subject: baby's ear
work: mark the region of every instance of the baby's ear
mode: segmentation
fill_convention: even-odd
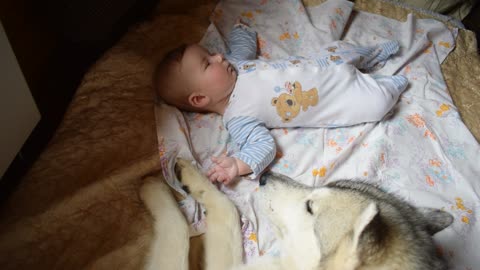
[[[193,93],[189,95],[188,100],[189,104],[194,107],[199,108],[203,108],[207,106],[210,102],[210,98],[208,96],[202,95],[198,93]]]
[[[272,98],[271,105],[276,106],[278,99],[276,98]]]

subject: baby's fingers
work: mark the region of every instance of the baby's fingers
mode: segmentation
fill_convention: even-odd
[[[218,182],[222,182],[223,183],[227,180],[227,176],[224,174],[221,175],[220,174],[217,180]]]
[[[223,170],[223,168],[224,167],[220,166],[220,164],[213,164],[208,172],[208,174],[210,174],[214,172],[219,172]]]
[[[221,165],[224,161],[225,159],[222,157],[213,157],[211,158],[213,162],[213,163],[217,165],[216,167],[218,167],[218,165]]]
[[[212,181],[216,181],[217,178],[220,170],[221,169],[218,165],[214,165],[207,173],[207,177]]]
[[[212,174],[208,176],[209,180],[212,182],[218,181],[219,175],[217,172],[216,172],[212,173]]]
[[[226,178],[222,181],[224,185],[229,185],[232,181],[234,179],[230,178],[226,177],[228,178]]]
[[[211,182],[215,182],[215,181],[219,182],[223,182],[229,177],[224,173],[220,172],[216,172],[213,174],[212,175],[210,179]]]
[[[210,177],[214,172],[215,174],[216,170],[217,165],[212,167],[208,170],[207,175],[207,177]]]
[[[210,178],[215,171],[215,168],[210,168],[212,169],[208,170],[207,175],[208,178]]]

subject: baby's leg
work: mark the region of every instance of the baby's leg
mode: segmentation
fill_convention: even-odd
[[[379,88],[383,89],[383,91],[378,91],[377,100],[371,104],[370,108],[371,118],[381,120],[393,107],[397,103],[399,98],[403,91],[407,88],[408,84],[408,79],[404,76],[400,75],[388,76],[383,76],[373,75],[372,77],[378,85]],[[371,74],[363,74],[363,76],[367,76]],[[384,94],[378,94],[382,92]]]
[[[390,41],[374,46],[366,47],[358,46],[342,41],[337,41],[323,48],[324,51],[320,52],[318,56],[325,58],[326,55],[329,61],[338,64],[346,63],[351,64],[360,69],[367,71],[371,71],[375,68],[379,68],[383,66],[388,58],[399,51],[399,43],[396,41]]]
[[[379,76],[363,73],[351,65],[339,65],[335,70],[338,74],[338,82],[332,85],[339,90],[337,99],[330,98],[333,102],[326,104],[325,109],[328,109],[335,118],[336,123],[345,123],[336,126],[356,125],[361,123],[381,121],[388,112],[394,107],[403,91],[405,90],[408,84],[406,77],[400,75],[392,76]],[[332,76],[328,79],[332,80]],[[324,95],[324,99],[328,97]]]
[[[378,68],[383,67],[387,59],[398,52],[399,48],[399,43],[396,41],[387,41],[389,42],[382,43],[376,46],[368,47],[356,47],[352,50],[359,55],[356,60],[353,64],[358,68],[363,70],[370,71],[374,68]]]
[[[229,35],[228,42],[227,42],[230,49],[230,53],[226,55],[227,59],[231,62],[235,62],[243,60],[251,60],[256,59],[257,49],[257,35],[255,31],[248,26],[240,23],[237,23],[234,27]]]
[[[372,76],[370,79],[370,87],[364,85],[358,93],[364,93],[355,99],[357,104],[362,103],[362,106],[357,106],[357,110],[355,117],[363,115],[366,119],[370,119],[374,121],[379,121],[384,118],[387,113],[394,107],[403,91],[407,88],[408,84],[407,78],[401,75],[397,75],[393,76]],[[358,71],[358,75],[362,77],[370,76],[370,74],[361,74]]]
[[[378,75],[371,76],[375,79],[377,83],[392,92],[400,93],[404,91],[408,85],[408,80],[405,76],[401,75],[388,76]]]

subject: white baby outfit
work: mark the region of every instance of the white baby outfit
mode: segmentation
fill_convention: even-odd
[[[271,163],[276,153],[275,143],[267,128],[315,127],[320,128],[330,128],[348,126],[369,122],[380,121],[395,105],[400,95],[407,88],[408,80],[403,76],[379,76],[362,73],[359,69],[368,71],[383,64],[390,56],[399,50],[397,41],[387,42],[374,47],[359,47],[339,40],[324,47],[319,53],[309,57],[291,57],[287,59],[271,61],[257,60],[239,60],[238,56],[247,53],[246,46],[238,46],[244,49],[239,53],[231,52],[235,57],[227,54],[227,58],[235,65],[238,72],[236,84],[223,117],[224,124],[240,150],[232,155],[249,165],[253,172],[252,177],[256,177]],[[247,27],[234,28],[236,39],[251,44],[252,33]],[[243,39],[238,37],[238,34],[247,36]]]

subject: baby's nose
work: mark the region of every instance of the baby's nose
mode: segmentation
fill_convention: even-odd
[[[218,54],[215,54],[212,56],[216,62],[222,62],[224,59],[224,55],[220,53],[216,53]]]

